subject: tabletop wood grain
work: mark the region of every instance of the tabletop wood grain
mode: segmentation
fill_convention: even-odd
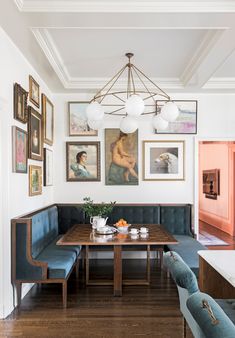
[[[57,245],[90,245],[88,246],[97,245],[149,245],[157,245],[178,244],[177,240],[169,233],[166,231],[162,225],[154,224],[145,225],[149,230],[148,234],[134,236],[129,233],[125,234],[121,233],[116,233],[112,235],[100,235],[95,232],[89,224],[76,224],[64,235],[60,239],[57,243]],[[139,229],[142,225],[140,224],[138,225],[134,225],[128,229],[135,228]]]

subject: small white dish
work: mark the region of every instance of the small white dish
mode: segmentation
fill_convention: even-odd
[[[141,227],[140,229],[140,233],[143,234],[147,234],[149,230],[147,227]]]
[[[130,236],[132,240],[137,240],[139,238],[139,234],[131,234],[131,236]]]
[[[149,237],[149,236],[148,232],[144,233],[140,233],[140,237],[143,239],[145,239]]]
[[[135,235],[139,233],[139,230],[135,228],[132,228],[130,231],[131,236],[132,235]]]

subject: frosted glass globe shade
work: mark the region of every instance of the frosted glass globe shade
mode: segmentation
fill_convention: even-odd
[[[179,114],[179,110],[177,106],[174,102],[169,101],[162,107],[161,112],[161,117],[167,121],[170,122],[172,122],[176,120]]]
[[[94,101],[87,106],[86,113],[88,120],[93,121],[93,120],[97,121],[103,119],[104,115],[104,111],[102,105],[95,101]]]
[[[136,120],[134,118],[127,116],[128,117],[124,117],[121,121],[120,126],[120,130],[124,133],[131,133],[135,132],[138,128],[138,124]]]
[[[126,113],[130,116],[136,117],[141,115],[144,111],[145,105],[143,100],[139,95],[133,94],[135,95],[132,95],[126,100],[125,105]]]
[[[103,121],[101,120],[88,120],[87,122],[89,127],[94,130],[98,130],[102,127]]]
[[[153,127],[158,130],[164,130],[168,127],[169,123],[169,122],[162,118],[161,114],[157,114],[159,115],[155,115],[152,120]]]

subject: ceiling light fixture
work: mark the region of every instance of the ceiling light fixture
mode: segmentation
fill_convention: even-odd
[[[158,130],[165,130],[168,126],[169,122],[175,121],[179,114],[178,106],[173,102],[168,94],[167,94],[130,61],[133,56],[133,53],[126,53],[129,62],[117,72],[105,85],[102,89],[98,91],[88,106],[86,111],[88,120],[88,124],[91,128],[96,130],[101,128],[103,119],[105,114],[112,116],[123,116],[120,125],[120,130],[125,133],[134,133],[138,128],[138,122],[137,118],[142,115],[154,114],[152,122],[154,128]],[[159,97],[163,98],[167,101],[160,111],[162,112],[156,112],[156,99]],[[127,71],[126,89],[123,91],[123,82],[120,80],[126,72]]]

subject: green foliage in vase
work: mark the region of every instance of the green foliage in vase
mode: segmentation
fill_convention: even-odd
[[[108,204],[103,202],[99,204],[94,204],[93,199],[92,201],[90,197],[86,197],[83,199],[84,203],[82,207],[83,211],[87,214],[86,215],[90,217],[95,216],[108,216],[112,211],[116,203],[116,201],[108,203]]]

